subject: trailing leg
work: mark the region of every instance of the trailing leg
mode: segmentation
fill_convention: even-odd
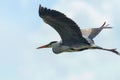
[[[95,47],[91,47],[91,49],[98,49],[108,51],[115,53],[118,55],[120,55],[120,53],[115,49],[108,49],[97,46]]]

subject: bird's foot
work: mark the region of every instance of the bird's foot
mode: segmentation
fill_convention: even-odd
[[[117,54],[118,55],[120,55],[120,53],[115,49],[117,48],[113,49],[109,49],[109,51],[110,51]]]

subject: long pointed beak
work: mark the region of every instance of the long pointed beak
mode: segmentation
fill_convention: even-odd
[[[48,45],[44,45],[42,46],[41,46],[35,49],[47,48],[48,48]]]

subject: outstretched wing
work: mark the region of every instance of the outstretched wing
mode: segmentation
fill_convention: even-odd
[[[43,8],[40,4],[39,9],[39,15],[43,20],[57,31],[62,39],[63,44],[66,45],[78,44],[82,43],[89,44],[82,36],[82,34],[77,24],[69,18],[68,18],[63,14],[55,10],[48,9],[44,7]]]

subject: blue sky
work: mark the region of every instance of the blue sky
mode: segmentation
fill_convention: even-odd
[[[0,2],[0,80],[119,80],[120,78],[120,56],[118,56],[110,52],[95,50],[89,50],[81,52],[68,53],[64,53],[57,55],[53,53],[51,49],[46,49],[36,50],[37,47],[41,45],[49,43],[50,41],[59,40],[60,40],[60,38],[56,31],[43,22],[42,19],[39,18],[38,14],[38,10],[39,4],[41,4],[46,7],[58,10],[64,13],[69,17],[72,19],[82,28],[98,27],[102,25],[105,20],[109,24],[114,28],[110,30],[103,30],[95,39],[96,44],[107,48],[117,48],[119,52],[120,50],[120,42],[119,44],[120,38],[119,36],[120,28],[119,29],[120,21],[119,13],[120,15],[120,9],[119,0],[99,0],[101,1],[94,0],[90,1],[86,0],[35,0],[3,0],[1,1]]]

